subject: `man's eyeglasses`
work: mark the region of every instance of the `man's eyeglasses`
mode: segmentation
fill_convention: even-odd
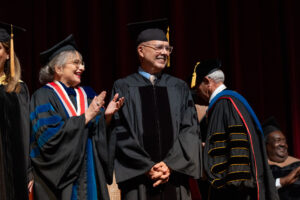
[[[161,51],[166,50],[170,55],[172,52],[173,48],[172,46],[158,45],[147,45],[143,44],[142,46],[148,47],[153,49],[157,52],[163,52]]]

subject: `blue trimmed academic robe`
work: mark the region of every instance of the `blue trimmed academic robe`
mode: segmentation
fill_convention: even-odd
[[[114,147],[114,143],[106,132],[104,115],[103,111],[93,120],[85,126],[85,118],[84,114],[79,116],[68,117],[62,104],[55,92],[49,86],[44,86],[38,90],[32,95],[30,112],[31,128],[31,152],[30,154],[34,171],[35,182],[34,189],[34,196],[35,200],[61,199],[66,200],[74,199],[83,200],[109,199],[108,192],[106,184],[111,182],[112,169],[111,160],[112,154],[109,154],[109,147]],[[72,88],[68,88],[63,85],[73,104],[76,109],[76,93]],[[90,87],[84,87],[89,104],[96,94]]]
[[[274,180],[267,162],[267,158],[263,136],[252,115],[245,105],[249,103],[244,102],[232,95],[221,95],[222,91],[210,103],[208,111],[208,122],[206,142],[204,150],[204,167],[208,180],[212,185],[208,199],[220,199],[255,200],[259,198],[260,200],[279,199],[275,186]],[[234,93],[237,97],[240,94]],[[227,92],[228,90],[223,90]]]

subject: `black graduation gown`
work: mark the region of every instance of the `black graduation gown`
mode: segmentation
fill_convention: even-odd
[[[188,183],[188,177],[199,178],[200,172],[200,141],[197,130],[197,116],[193,101],[188,87],[184,82],[176,78],[166,74],[159,76],[154,86],[150,82],[150,81],[139,74],[135,73],[123,79],[117,80],[114,84],[112,95],[119,93],[121,97],[125,97],[125,102],[123,106],[114,116],[114,124],[113,133],[117,137],[116,158],[115,163],[116,179],[121,191],[122,199],[134,200],[135,199],[145,200],[154,199],[190,199],[190,193]],[[163,160],[172,170],[169,182],[157,188],[152,187],[153,182],[144,174],[153,167],[151,166]]]
[[[278,193],[281,200],[300,200],[300,182],[299,178],[296,182],[290,185],[278,189]],[[273,175],[275,179],[283,177],[288,175],[291,171],[300,166],[300,160],[299,162],[295,162],[291,164],[284,167],[280,167],[276,165],[270,165]]]
[[[86,199],[96,199],[91,197],[89,191],[96,183],[97,191],[97,199],[109,199],[108,191],[106,184],[111,182],[112,170],[111,161],[113,160],[108,153],[108,149],[110,145],[116,145],[110,139],[106,132],[104,115],[103,111],[93,120],[89,124],[85,125],[85,115],[75,116],[68,118],[60,100],[53,90],[45,86],[35,92],[32,97],[30,106],[31,112],[30,116],[31,122],[31,156],[35,180],[34,191],[34,196],[35,200],[59,199],[64,200],[77,199],[81,200]],[[76,94],[73,89],[64,87],[76,109],[75,98]],[[89,104],[96,93],[89,87],[84,88],[87,95]],[[92,152],[92,158],[87,156]],[[94,180],[91,176],[95,176]]]
[[[20,82],[21,89],[19,93],[11,92],[13,93],[7,93],[4,86],[0,84],[0,199],[3,200],[28,199],[27,181],[33,179],[26,173],[30,174],[29,151],[29,95],[26,83]]]
[[[236,98],[228,95],[223,98],[218,99],[212,108],[208,112],[208,122],[206,144],[204,150],[204,169],[207,174],[208,180],[211,184],[210,199],[251,199],[255,200],[259,198],[261,200],[268,199],[278,199],[278,195],[275,187],[275,183],[268,165],[266,152],[262,134],[257,129],[251,116],[243,104]],[[243,120],[238,113],[238,111],[243,118]],[[257,195],[259,189],[259,197]],[[247,130],[248,126],[249,134]],[[258,180],[258,189],[257,187]]]

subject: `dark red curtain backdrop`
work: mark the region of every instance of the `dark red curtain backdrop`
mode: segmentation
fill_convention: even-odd
[[[0,20],[22,26],[28,30],[25,34],[16,36],[16,51],[21,61],[23,68],[23,80],[27,83],[31,93],[40,86],[38,82],[39,62],[39,53],[66,37],[69,33],[73,33],[87,64],[83,84],[92,86],[97,92],[104,90],[110,91],[115,80],[137,71],[137,61],[134,48],[126,29],[126,23],[165,17],[169,18],[171,43],[175,47],[171,60],[172,67],[167,71],[180,78],[185,79],[190,75],[196,61],[203,59],[217,57],[223,61],[223,68],[226,74],[226,84],[231,88],[236,90],[246,97],[256,112],[261,122],[272,114],[277,118],[287,136],[290,147],[290,152],[300,158],[300,96],[299,91],[300,59],[300,23],[300,0],[253,0],[249,1],[231,0],[196,0],[192,1],[184,0],[85,0],[29,0],[23,1],[8,0],[0,2]]]

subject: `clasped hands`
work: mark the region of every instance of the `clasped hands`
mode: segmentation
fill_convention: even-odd
[[[300,175],[300,166],[296,168],[291,171],[287,176],[283,177],[280,178],[280,183],[282,187],[285,186],[292,184],[298,180]]]
[[[167,182],[168,182],[170,175],[171,171],[169,167],[162,161],[153,166],[146,174],[153,182],[154,180],[153,187],[157,187],[158,185],[163,184]]]
[[[98,96],[95,96],[85,113],[86,122],[85,120],[85,122],[86,124],[96,116],[100,111],[101,107],[103,107],[105,103],[104,98],[105,100],[106,95],[106,91],[102,91]],[[113,114],[119,110],[122,106],[124,102],[124,97],[122,97],[118,99],[119,95],[117,92],[112,100],[111,100],[106,109],[105,112],[106,123],[109,124],[111,120]]]

